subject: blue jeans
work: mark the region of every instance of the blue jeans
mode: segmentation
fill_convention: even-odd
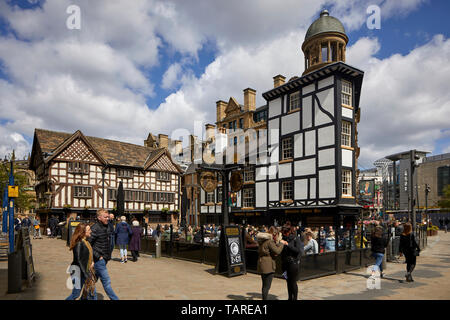
[[[80,280],[80,284],[81,288],[78,288],[80,289],[75,288],[75,280],[72,281],[74,288],[72,289],[72,293],[64,300],[76,300],[80,295],[81,294],[83,285],[86,279],[82,273],[81,272]],[[88,300],[97,300],[96,289],[93,296],[89,293],[87,297]]]
[[[375,264],[379,269],[381,273],[383,271],[382,266],[383,259],[384,255],[383,253],[379,253],[373,252],[372,255],[376,260]]]
[[[119,300],[119,299],[114,292],[111,286],[111,282],[106,266],[106,260],[102,259],[94,263],[94,270],[95,268],[97,278],[101,280],[104,290],[111,300]],[[97,295],[95,291],[95,299],[97,299]]]
[[[127,260],[127,245],[125,244],[119,244],[120,253],[121,259]]]

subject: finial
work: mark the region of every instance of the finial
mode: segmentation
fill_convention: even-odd
[[[320,17],[327,16],[329,16],[329,14],[328,10],[325,9],[321,11],[323,12],[320,13]]]

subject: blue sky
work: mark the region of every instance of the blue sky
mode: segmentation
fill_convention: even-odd
[[[450,100],[447,88],[450,44],[448,40],[450,2],[437,0],[309,1],[285,0],[282,7],[275,0],[221,1],[142,0],[133,2],[133,7],[126,1],[119,2],[76,0],[15,0],[0,4],[0,96],[0,157],[14,148],[19,155],[30,152],[34,127],[71,132],[80,129],[87,134],[141,144],[149,132],[170,134],[181,128],[192,130],[195,122],[215,123],[215,102],[233,96],[242,104],[242,90],[250,86],[257,90],[257,105],[264,103],[261,94],[272,87],[272,76],[282,74],[289,78],[303,72],[303,56],[300,49],[306,30],[324,8],[343,22],[349,38],[347,63],[365,71],[361,101],[362,117],[359,127],[359,143],[361,147],[360,167],[371,167],[374,160],[386,155],[414,148],[439,153],[450,152],[450,126],[445,119],[450,118]],[[70,3],[81,6],[82,30],[68,30],[64,28],[67,16],[65,9]],[[366,26],[366,7],[377,3],[381,8],[381,30],[369,30]],[[425,56],[439,62],[436,66],[422,63]]]

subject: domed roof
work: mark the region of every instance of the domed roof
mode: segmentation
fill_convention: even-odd
[[[318,19],[314,21],[308,29],[305,37],[305,41],[314,36],[321,33],[328,32],[336,32],[344,34],[346,36],[345,30],[343,24],[337,19],[329,15],[328,10],[323,10],[320,15]]]

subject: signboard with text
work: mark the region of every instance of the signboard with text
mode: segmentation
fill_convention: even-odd
[[[15,198],[19,197],[19,187],[17,186],[8,186],[8,197],[11,198]]]
[[[216,268],[216,273],[220,274],[223,273],[227,273],[228,277],[246,274],[246,269],[242,234],[239,226],[222,226],[222,229],[220,237],[219,251],[219,255],[217,259]]]

